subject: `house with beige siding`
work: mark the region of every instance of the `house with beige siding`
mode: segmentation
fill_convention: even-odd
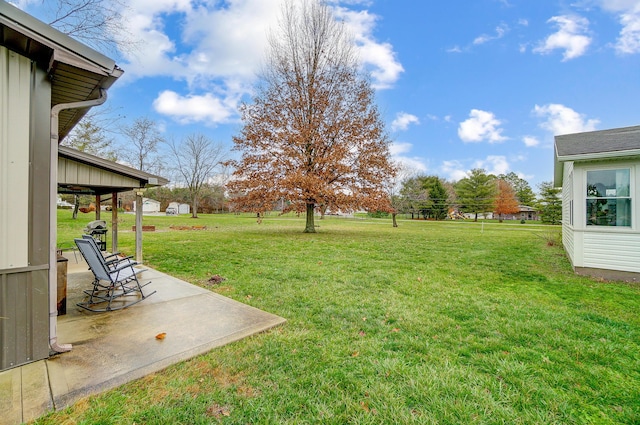
[[[563,244],[574,269],[579,273],[614,279],[640,280],[640,126],[629,127],[555,136],[555,149],[554,180],[556,187],[562,187],[562,234]]]
[[[67,351],[71,348],[57,340],[56,287],[57,283],[56,208],[58,185],[58,144],[90,109],[106,101],[106,91],[122,73],[113,60],[65,35],[4,1],[0,0],[0,371],[48,357],[53,352]]]

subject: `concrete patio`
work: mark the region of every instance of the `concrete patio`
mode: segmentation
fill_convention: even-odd
[[[60,343],[73,345],[72,351],[0,373],[0,425],[15,425],[34,419],[52,410],[59,410],[72,404],[81,398],[107,390],[165,368],[170,365],[284,323],[285,319],[211,292],[152,269],[143,272],[140,276],[141,283],[151,281],[145,292],[157,291],[153,296],[126,309],[104,313],[92,313],[75,306],[83,297],[82,290],[90,288],[92,275],[80,255],[68,252],[68,289],[67,314],[58,318],[58,339]],[[166,333],[165,339],[155,339],[159,333]]]

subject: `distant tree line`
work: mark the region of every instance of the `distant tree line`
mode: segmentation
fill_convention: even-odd
[[[513,172],[496,176],[488,173],[482,169],[472,169],[466,177],[456,182],[448,181],[434,175],[420,175],[409,177],[402,181],[400,190],[393,196],[392,203],[397,212],[416,218],[442,220],[457,214],[471,214],[477,222],[479,215],[491,213],[501,221],[507,215],[519,213],[523,205],[539,211],[542,223],[559,224],[561,220],[561,200],[558,188],[554,188],[552,182],[545,182],[539,185],[539,197],[534,193],[528,182]]]

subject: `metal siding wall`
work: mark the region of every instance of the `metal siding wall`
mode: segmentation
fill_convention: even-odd
[[[28,226],[29,186],[29,129],[31,86],[31,61],[5,48],[0,46],[0,213],[0,269],[20,268],[28,266],[29,250]]]
[[[64,158],[58,157],[58,184],[64,184],[91,185],[109,187],[136,187],[140,185],[139,180],[128,178],[108,171],[97,169],[93,167]]]
[[[6,369],[30,362],[48,357],[49,353],[48,344],[42,342],[42,329],[48,329],[48,299],[39,295],[48,293],[48,269],[34,271],[27,271],[22,273],[0,274],[0,310],[3,316],[0,322],[0,370]],[[46,342],[47,335],[44,335]]]
[[[11,206],[12,213],[17,210],[22,217],[18,227],[11,217],[9,224],[14,235],[11,240],[1,228],[2,243],[8,242],[9,250],[20,250],[24,265],[20,268],[10,268],[0,267],[0,370],[6,369],[49,357],[49,165],[50,139],[49,128],[51,99],[50,95],[51,87],[45,71],[36,68],[34,64],[19,55],[0,47],[0,147],[3,156],[9,149],[18,148],[22,155],[26,152],[27,168],[19,172],[19,183],[12,170],[9,176],[3,173],[8,172],[0,160],[0,191],[7,191],[9,184],[12,192],[18,187],[22,193],[20,199]],[[8,60],[19,63],[21,77],[17,80],[12,75],[15,71],[15,64],[10,66]],[[7,223],[6,210],[1,209],[0,226]],[[22,139],[19,135],[26,134],[28,138]]]

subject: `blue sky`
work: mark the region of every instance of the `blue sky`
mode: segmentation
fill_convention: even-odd
[[[370,73],[377,93],[377,102],[392,140],[392,155],[418,172],[458,181],[470,169],[479,167],[496,174],[513,171],[530,182],[534,190],[539,182],[552,180],[554,135],[636,125],[640,125],[640,0],[332,0],[335,15],[346,22],[353,33],[366,71]],[[241,101],[248,101],[265,53],[267,31],[276,24],[282,0],[130,0],[122,26],[136,39],[142,41],[140,50],[109,53],[126,73],[109,91],[109,105],[127,121],[144,115],[158,122],[166,137],[178,139],[197,131],[231,147],[231,138],[241,127],[237,109]],[[26,11],[42,18],[42,0],[15,0]]]

